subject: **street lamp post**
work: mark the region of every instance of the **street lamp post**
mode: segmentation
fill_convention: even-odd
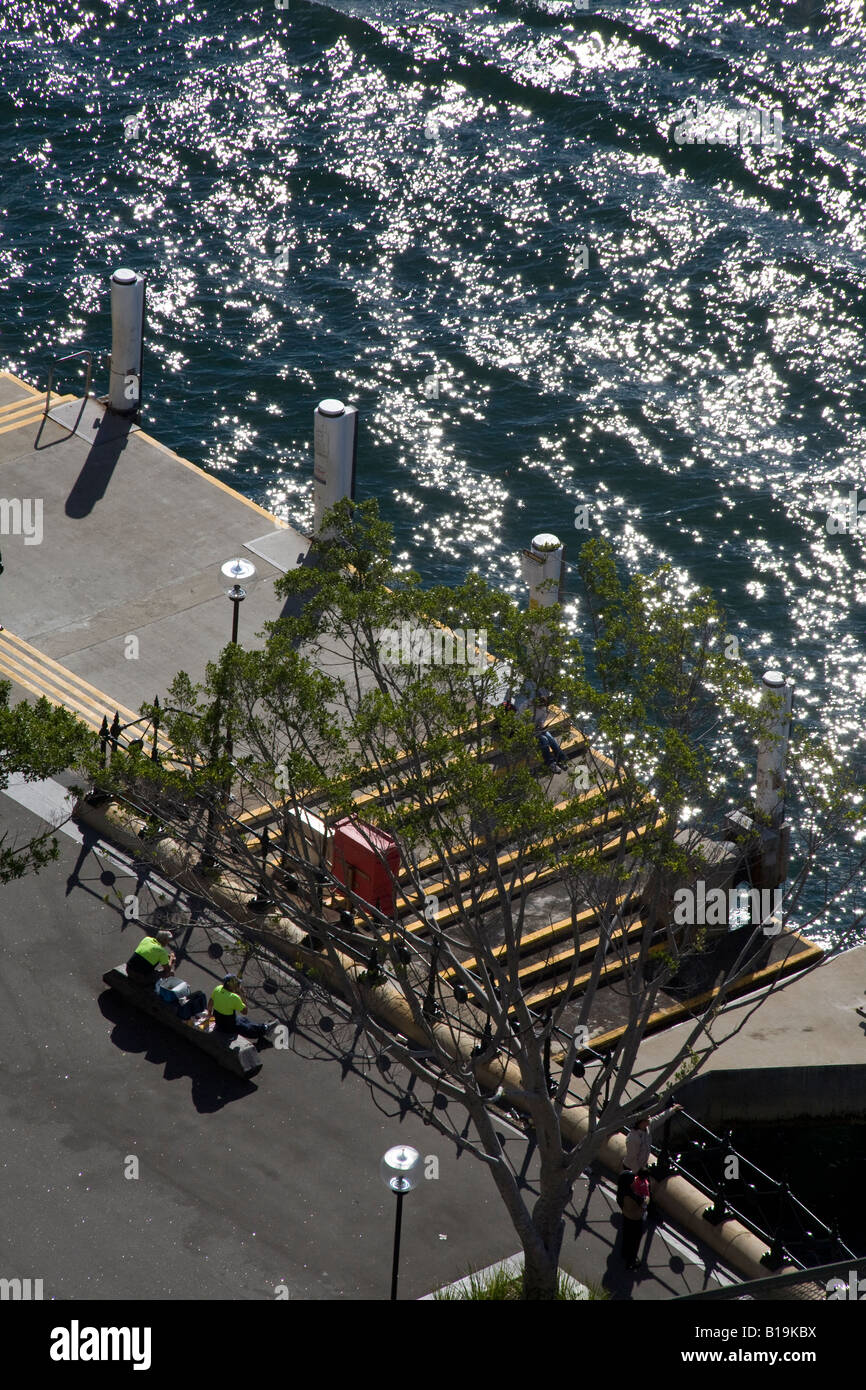
[[[418,1151],[410,1146],[403,1145],[389,1149],[382,1160],[381,1167],[381,1174],[386,1186],[396,1194],[397,1201],[390,1300],[396,1302],[402,1215],[402,1203],[404,1195],[414,1189],[420,1180],[422,1159]]]
[[[231,645],[237,645],[239,614],[239,607],[246,597],[246,592],[238,581],[242,579],[249,580],[255,576],[256,570],[252,563],[242,558],[236,558],[221,565],[221,572],[224,576],[235,580],[231,589],[226,591],[226,595],[233,604],[233,611]],[[227,719],[225,747],[227,756],[230,760],[233,755],[233,742],[231,724]]]
[[[239,584],[235,584],[231,590],[227,591],[227,596],[233,604],[232,633],[231,642],[234,646],[237,642],[239,615],[239,606],[246,596],[246,592]]]
[[[221,572],[225,577],[234,580],[232,588],[226,591],[226,595],[233,604],[232,634],[231,641],[233,645],[237,643],[239,612],[239,605],[246,597],[246,592],[238,581],[252,579],[256,573],[255,566],[250,562],[242,558],[235,558],[222,565]]]

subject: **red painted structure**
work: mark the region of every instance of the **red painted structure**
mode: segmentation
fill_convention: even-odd
[[[377,828],[359,823],[347,816],[333,824],[332,857],[331,869],[335,877],[355,894],[391,918],[394,912],[394,888],[392,876],[396,877],[399,868],[400,856],[397,843],[392,835]]]

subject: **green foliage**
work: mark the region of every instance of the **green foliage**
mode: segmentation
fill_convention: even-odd
[[[708,862],[701,837],[726,838],[727,777],[739,797],[744,773],[734,760],[714,767],[709,751],[719,725],[750,757],[772,714],[726,631],[722,613],[707,591],[682,586],[668,566],[652,575],[621,579],[610,543],[594,539],[580,551],[579,567],[587,592],[591,633],[569,633],[558,606],[527,610],[473,572],[459,585],[422,589],[418,575],[394,569],[390,531],[374,503],[344,500],[328,514],[304,564],[275,582],[284,611],[264,628],[261,650],[226,647],[198,685],[181,671],[172,684],[160,718],[178,766],[155,765],[147,757],[120,752],[105,771],[91,763],[93,780],[153,809],[164,825],[183,821],[217,858],[224,848],[244,862],[253,890],[260,882],[261,860],[235,822],[239,797],[287,831],[292,811],[314,804],[332,823],[345,814],[395,836],[401,855],[399,890],[411,904],[424,903],[425,860],[434,861],[449,908],[446,925],[435,936],[436,968],[455,967],[457,941],[474,954],[472,1005],[492,1020],[488,1057],[506,1047],[543,1122],[535,1124],[542,1164],[558,1175],[592,1159],[605,1117],[575,1152],[564,1150],[546,1082],[519,969],[526,896],[539,871],[557,873],[572,903],[594,908],[600,928],[574,944],[594,950],[581,1007],[588,1017],[605,960],[623,973],[632,1023],[686,958],[708,944],[704,929],[680,929],[658,948],[648,946],[657,923],[669,925],[671,890],[700,876]],[[379,930],[390,973],[399,963],[393,922],[345,889],[345,898],[364,920],[359,930],[325,920],[315,896],[322,892],[304,852],[284,843],[279,852],[300,886],[290,909],[316,938],[367,961],[371,928]],[[482,1063],[449,1053],[422,1010],[432,948],[421,946],[412,972],[401,963],[396,979],[429,1046],[405,1062],[414,1077],[436,1067],[468,1095]],[[568,712],[590,780],[580,788],[547,777],[541,763],[532,709],[549,703]],[[822,780],[820,761],[827,751],[807,742],[801,771],[812,783],[816,819],[862,827],[862,789],[835,764]],[[424,660],[424,643],[407,652],[402,625],[453,641],[460,630],[487,634],[462,663]],[[617,925],[616,895],[641,900],[640,942]],[[356,980],[373,985],[383,979],[379,965],[339,982],[365,1016]],[[487,926],[495,909],[504,950],[492,951]],[[529,705],[519,713],[500,707],[506,691]],[[630,1033],[621,1044],[624,1054],[637,1041]]]
[[[7,787],[12,774],[21,775],[28,781],[51,777],[80,761],[94,745],[95,737],[73,714],[41,697],[33,705],[24,700],[11,708],[8,703],[12,685],[7,680],[0,683],[0,789]],[[10,844],[8,831],[0,837],[0,885],[32,873],[36,873],[58,858],[59,848],[56,838],[49,832],[37,835],[22,845]]]
[[[10,683],[3,680],[0,684],[0,787],[5,788],[12,773],[23,775],[27,781],[51,777],[77,762],[95,742],[95,735],[70,712],[41,697],[32,705],[25,700],[9,708]]]
[[[451,1288],[438,1291],[434,1294],[434,1301],[523,1301],[523,1270],[514,1271],[503,1266],[485,1273],[469,1271],[469,1288]],[[574,1288],[568,1275],[564,1271],[558,1270],[556,1301],[605,1301],[611,1297],[601,1285],[591,1282],[582,1284],[587,1291],[585,1295]]]
[[[691,1074],[695,1071],[700,1064],[701,1058],[694,1050],[690,1050],[683,1064],[677,1071],[674,1076],[674,1085],[681,1084],[686,1081]]]

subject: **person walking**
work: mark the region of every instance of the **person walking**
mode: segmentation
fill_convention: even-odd
[[[639,1266],[639,1249],[644,1227],[644,1222],[649,1202],[649,1183],[645,1177],[636,1176],[624,1194],[622,1204],[622,1239],[621,1254],[627,1270],[636,1270]]]

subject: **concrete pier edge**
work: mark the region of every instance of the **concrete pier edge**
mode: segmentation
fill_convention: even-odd
[[[148,841],[139,834],[146,822],[114,803],[98,806],[81,799],[75,806],[74,816],[101,836],[154,863],[161,873],[224,908],[252,936],[266,944],[291,965],[302,968],[312,966],[336,992],[340,993],[334,970],[322,955],[300,944],[306,933],[287,917],[265,918],[271,925],[264,929],[240,899],[251,897],[250,889],[203,879],[195,870],[196,855],[190,849],[167,836]],[[728,1220],[716,1227],[702,1218],[709,1204],[707,1196],[681,1176],[675,1175],[653,1184],[653,1200],[676,1224],[713,1250],[725,1264],[748,1280],[766,1278],[768,1270],[762,1260],[770,1248],[737,1220]],[[425,1039],[401,994],[388,983],[372,987],[358,980],[358,987],[373,1013],[407,1037],[423,1043]],[[520,1090],[520,1076],[513,1062],[479,1068],[479,1076],[489,1087]],[[627,1140],[618,1133],[603,1142],[596,1159],[615,1177],[622,1169]],[[562,1133],[577,1144],[587,1133],[587,1107],[576,1105],[561,1116]],[[435,1028],[440,1044],[454,1055],[468,1056],[475,1041],[441,1025]],[[357,980],[364,972],[364,967],[342,956],[343,969]],[[795,1266],[784,1265],[774,1272],[794,1271]]]

